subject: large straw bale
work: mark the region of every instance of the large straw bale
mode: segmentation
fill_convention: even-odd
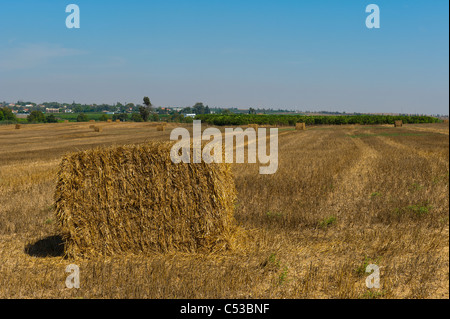
[[[402,127],[403,125],[403,121],[401,120],[397,120],[394,122],[394,126],[397,127]]]
[[[104,129],[100,126],[94,126],[94,131],[97,132],[102,132],[103,130]]]
[[[306,130],[306,124],[302,122],[300,123],[296,123],[296,130]]]
[[[21,129],[21,124],[16,124],[15,127],[15,129]]]
[[[157,131],[165,131],[166,130],[166,126],[162,125],[158,125],[157,127]]]
[[[229,164],[183,163],[175,164],[171,161],[170,154],[172,143],[149,143],[151,144],[101,148],[66,155],[62,160],[58,174],[58,181],[55,194],[56,220],[65,241],[64,252],[69,258],[82,257],[107,256],[118,254],[147,254],[157,252],[179,251],[184,252],[211,252],[232,248],[236,240],[236,225],[233,213],[236,194],[235,187]]]

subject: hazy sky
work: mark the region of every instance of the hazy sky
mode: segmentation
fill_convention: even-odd
[[[49,101],[91,103],[142,102],[143,96],[149,96],[155,106],[188,106],[200,102],[216,107],[262,107],[357,112],[403,112],[408,113],[449,114],[449,4],[447,0],[369,0],[326,0],[271,0],[183,0],[146,1],[54,0],[0,0],[0,101],[14,102],[18,100],[40,102]],[[381,9],[381,29],[366,29],[366,5],[376,3]],[[81,12],[81,29],[67,29],[65,7],[71,3],[78,4]]]

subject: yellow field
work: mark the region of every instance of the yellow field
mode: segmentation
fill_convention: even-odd
[[[279,129],[279,169],[275,175],[258,175],[259,164],[232,164],[238,196],[235,217],[247,234],[244,246],[238,250],[219,255],[183,254],[108,258],[95,260],[71,260],[62,258],[61,241],[54,222],[53,203],[57,168],[62,154],[105,145],[120,145],[155,140],[168,141],[173,123],[160,132],[152,123],[109,123],[102,125],[103,132],[96,132],[88,124],[66,123],[60,124],[9,126],[0,127],[0,298],[323,298],[449,298],[449,124],[404,125],[401,129],[390,126],[333,126],[310,127],[305,131]],[[73,263],[80,265],[81,289],[65,289],[66,266]],[[365,284],[367,263],[379,265],[381,273],[381,289],[368,289]]]

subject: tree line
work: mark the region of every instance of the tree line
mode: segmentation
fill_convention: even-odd
[[[442,121],[437,118],[429,116],[416,116],[400,115],[396,116],[390,115],[349,115],[331,116],[309,115],[266,115],[244,114],[229,114],[225,115],[221,114],[205,114],[203,115],[197,115],[196,119],[200,120],[205,123],[218,126],[231,125],[244,125],[251,124],[268,125],[293,126],[297,123],[306,123],[306,125],[319,125],[326,124],[330,125],[353,124],[369,125],[382,124],[393,124],[397,120],[401,120],[406,124],[429,123],[436,123]]]

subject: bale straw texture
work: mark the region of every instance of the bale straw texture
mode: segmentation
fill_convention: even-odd
[[[259,126],[258,124],[249,124],[248,127],[251,128],[253,128],[256,132],[258,130]]]
[[[403,125],[403,121],[401,120],[396,121],[398,120],[396,120],[394,124],[395,127],[402,127]]]
[[[103,128],[99,126],[94,126],[94,131],[97,132],[102,132],[103,130]]]
[[[157,127],[157,131],[165,131],[166,130],[166,126],[162,125],[158,125]]]
[[[20,124],[16,124],[15,127],[15,129],[21,129],[21,125]]]
[[[101,148],[65,155],[60,165],[55,195],[56,219],[65,241],[65,254],[70,258],[83,257],[108,256],[120,254],[144,254],[175,251],[188,252],[209,252],[232,248],[236,239],[236,224],[233,214],[236,192],[229,164],[173,164],[170,158],[170,149],[173,143],[152,143],[143,145],[134,145],[119,147]]]
[[[306,130],[306,124],[304,123],[296,123],[296,130]]]

